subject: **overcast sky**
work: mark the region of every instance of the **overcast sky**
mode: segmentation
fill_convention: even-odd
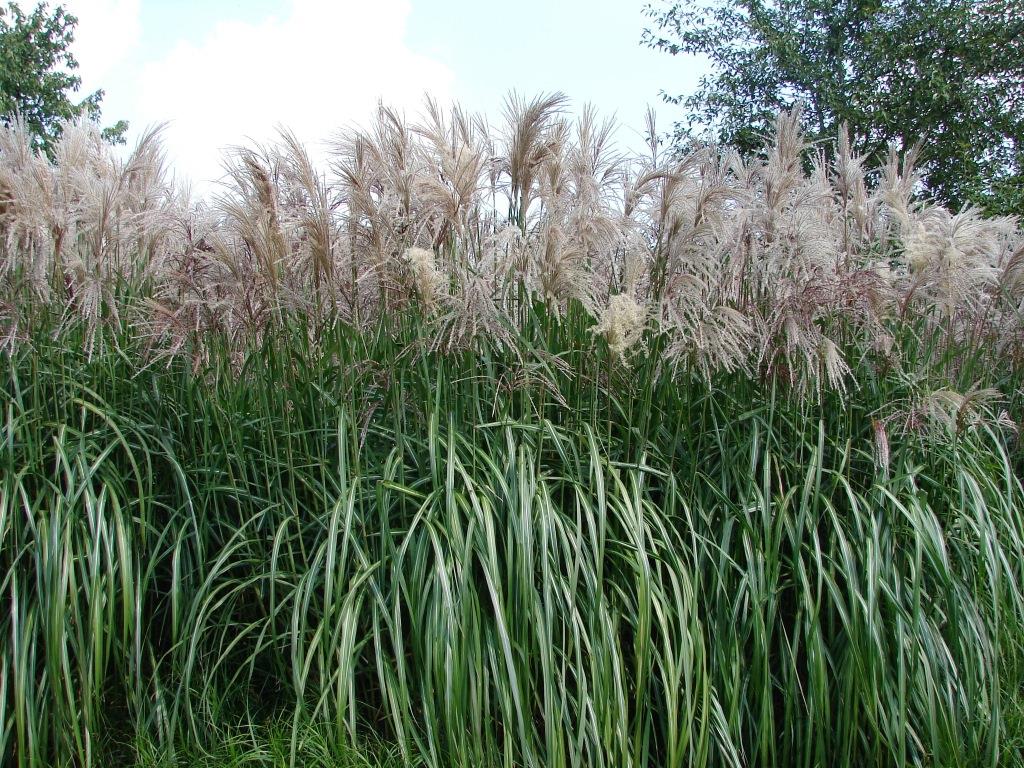
[[[499,119],[504,96],[513,89],[530,96],[554,90],[565,91],[577,106],[593,101],[603,114],[616,114],[621,125],[617,135],[620,145],[637,148],[646,105],[657,106],[661,125],[666,130],[679,112],[659,102],[659,88],[680,92],[693,88],[704,67],[698,62],[642,48],[643,3],[632,0],[523,0],[495,3],[476,0],[75,0],[63,2],[79,19],[75,48],[85,93],[104,88],[103,117],[108,124],[122,118],[131,121],[130,141],[146,125],[170,120],[165,143],[175,171],[200,183],[219,176],[222,147],[273,137],[275,123],[285,124],[314,147],[343,125],[365,122],[378,100],[403,107],[415,117],[425,92]]]

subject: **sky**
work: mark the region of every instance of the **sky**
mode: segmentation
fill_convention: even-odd
[[[455,101],[499,124],[505,96],[513,90],[527,96],[559,90],[567,94],[576,109],[589,102],[621,123],[616,138],[621,148],[640,151],[644,111],[649,105],[657,108],[660,128],[668,130],[679,109],[660,102],[659,91],[690,92],[707,67],[701,61],[651,50],[639,44],[646,21],[643,0],[529,0],[499,3],[478,0],[80,0],[62,0],[79,19],[74,48],[83,81],[82,94],[103,88],[103,122],[130,121],[129,143],[149,125],[166,122],[165,145],[173,171],[201,191],[220,175],[224,148],[272,140],[278,124],[290,128],[321,158],[332,135],[344,126],[366,124],[378,101],[401,108],[414,119],[428,93],[444,104]]]

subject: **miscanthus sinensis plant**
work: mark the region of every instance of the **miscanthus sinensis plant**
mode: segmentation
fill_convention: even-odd
[[[611,125],[589,110],[569,121],[564,97],[510,98],[501,126],[429,102],[416,120],[383,108],[371,126],[339,136],[328,168],[318,169],[295,137],[230,153],[219,194],[196,202],[168,180],[156,130],[121,160],[85,125],[68,125],[52,160],[34,153],[23,127],[0,129],[0,337],[3,348],[0,456],[0,762],[7,766],[181,764],[197,753],[228,754],[242,738],[253,761],[330,764],[369,742],[404,763],[437,766],[1011,765],[1024,745],[1024,497],[1018,444],[1024,251],[1016,222],[945,210],[918,199],[912,151],[872,168],[839,136],[830,160],[800,137],[796,116],[783,114],[757,157],[715,147],[634,157],[615,152]]]

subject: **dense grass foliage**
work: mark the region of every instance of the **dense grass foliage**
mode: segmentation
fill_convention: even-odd
[[[555,768],[678,766],[997,766],[1018,762],[1024,743],[1024,529],[1020,447],[1024,313],[1024,235],[1015,221],[947,211],[917,198],[913,154],[893,148],[886,168],[869,170],[841,136],[831,165],[802,139],[797,115],[782,115],[761,156],[702,146],[686,156],[621,157],[611,150],[611,128],[586,109],[574,126],[560,96],[509,100],[505,129],[496,136],[482,119],[429,104],[418,124],[384,108],[371,128],[341,135],[325,177],[289,133],[278,146],[233,153],[222,195],[196,204],[165,179],[156,132],[122,161],[86,126],[67,126],[52,159],[34,152],[23,126],[0,131],[0,760],[13,766],[394,764]]]
[[[183,765],[286,759],[308,765],[367,741],[392,743],[396,760],[433,765],[849,765],[998,765],[1014,761],[1023,747],[1024,529],[1018,452],[985,403],[970,404],[925,432],[892,430],[880,445],[878,404],[920,399],[905,377],[864,362],[856,397],[814,402],[745,375],[681,378],[651,359],[630,369],[604,344],[587,347],[581,309],[554,320],[538,308],[536,332],[548,347],[529,360],[491,349],[447,356],[432,350],[415,317],[367,335],[340,324],[311,333],[295,318],[235,366],[227,349],[198,375],[184,361],[145,366],[139,340],[109,338],[89,357],[74,340],[89,329],[74,325],[56,340],[42,333],[4,359],[0,502],[2,760],[18,766],[119,764],[128,759]],[[260,731],[221,738],[237,722]]]

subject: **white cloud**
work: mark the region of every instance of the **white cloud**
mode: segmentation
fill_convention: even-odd
[[[83,80],[81,93],[85,95],[103,87],[114,70],[139,43],[141,36],[140,13],[140,0],[62,0],[61,4],[79,20],[74,32],[73,52],[79,63],[79,74]]]
[[[148,63],[141,71],[137,122],[171,121],[165,140],[174,167],[204,188],[203,182],[219,176],[222,147],[274,138],[274,125],[285,124],[306,142],[318,143],[340,127],[367,119],[378,101],[415,108],[427,91],[446,101],[455,78],[444,65],[408,50],[403,38],[410,7],[407,0],[291,0],[284,14],[253,23],[221,22],[198,44],[180,41],[165,58]]]

